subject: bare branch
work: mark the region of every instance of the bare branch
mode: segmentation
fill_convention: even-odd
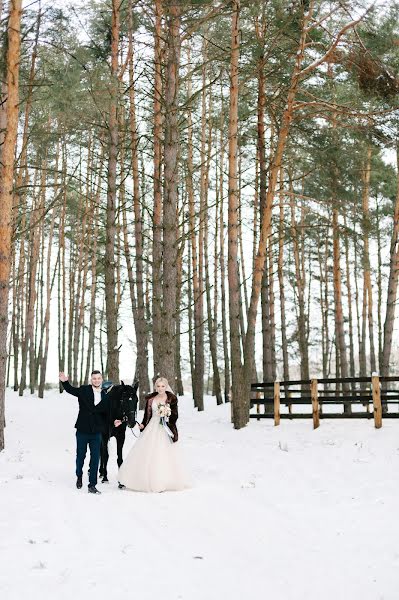
[[[353,20],[345,25],[339,32],[334,42],[330,46],[324,55],[320,58],[316,60],[309,65],[299,73],[301,78],[316,69],[320,65],[327,61],[332,52],[334,51],[341,39],[344,34],[349,30],[353,28],[362,21],[365,17],[372,9],[375,5],[375,2],[373,2],[368,9],[364,12],[362,16],[357,19]]]

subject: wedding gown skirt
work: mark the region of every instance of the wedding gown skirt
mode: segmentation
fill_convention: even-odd
[[[154,402],[152,409],[153,415],[147,426],[140,435],[119,469],[118,481],[131,490],[145,492],[179,491],[191,487],[190,480],[180,459],[178,444],[172,442],[164,428],[160,423],[160,417],[156,414],[157,406]]]

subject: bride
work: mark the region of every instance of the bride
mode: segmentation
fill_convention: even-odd
[[[150,492],[175,491],[191,487],[188,477],[180,461],[177,445],[178,435],[176,423],[178,417],[177,398],[172,392],[165,378],[161,377],[155,381],[155,392],[147,395],[144,416],[140,429],[144,430],[130,451],[120,468],[118,478],[119,482],[128,488],[135,491]],[[115,420],[115,426],[119,426],[122,422]]]

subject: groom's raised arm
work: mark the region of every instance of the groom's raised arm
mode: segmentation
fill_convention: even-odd
[[[59,378],[63,387],[66,392],[77,397],[79,396],[79,389],[71,385],[68,380],[68,376],[64,375],[66,374],[62,372],[59,374]]]

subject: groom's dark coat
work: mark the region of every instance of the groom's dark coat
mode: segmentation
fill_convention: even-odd
[[[173,434],[173,441],[176,442],[178,441],[178,431],[176,426],[176,422],[178,418],[178,402],[177,398],[173,393],[166,391],[167,398],[167,402],[170,406],[171,410],[171,414],[169,417],[168,425]],[[146,403],[144,415],[143,419],[142,424],[145,428],[149,422],[152,416],[152,399],[157,395],[156,391],[145,396]]]
[[[79,411],[77,420],[75,424],[77,431],[84,433],[102,433],[108,426],[109,400],[103,390],[101,393],[101,400],[96,406],[94,403],[94,393],[91,385],[83,385],[78,388],[72,386],[68,380],[62,383],[65,391],[77,397],[79,404]]]

